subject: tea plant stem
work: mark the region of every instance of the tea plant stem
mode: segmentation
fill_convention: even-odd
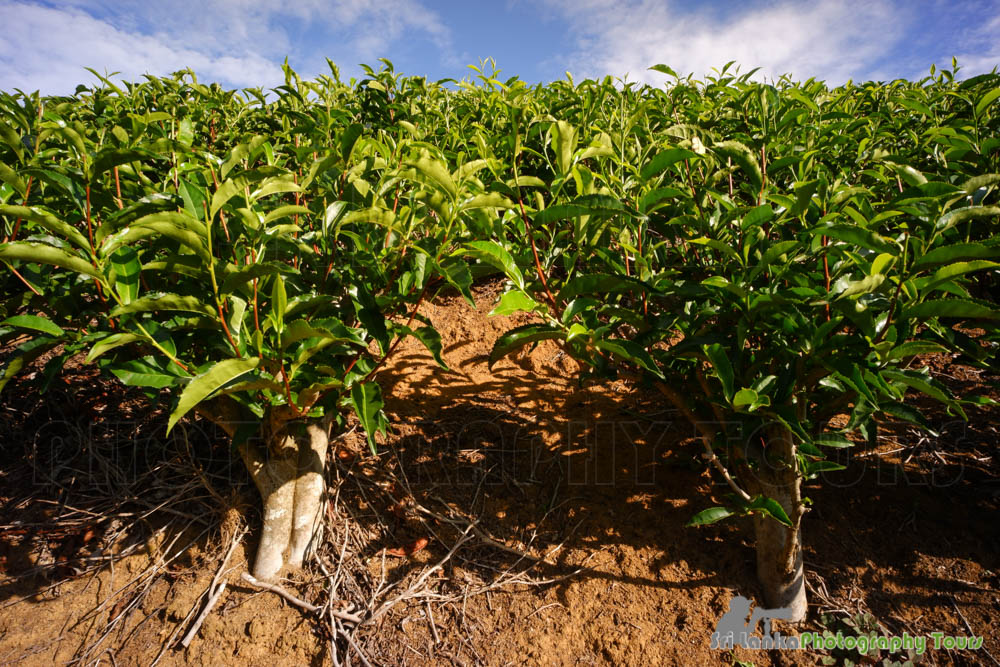
[[[17,278],[21,280],[36,296],[41,296],[41,292],[40,292],[29,282],[10,264],[5,262],[5,264]]]
[[[826,293],[829,294],[831,283],[831,279],[828,261],[828,255],[824,250],[823,263],[825,286]],[[826,321],[829,322],[831,318],[830,305],[828,301],[825,305],[825,311]],[[827,236],[822,236],[821,242],[824,249],[828,246],[829,240]]]
[[[654,384],[660,392],[702,433],[701,440],[706,451],[704,458],[714,466],[737,495],[745,501],[750,501],[751,497],[747,492],[740,488],[722,462],[714,452],[711,443],[714,439],[715,433],[703,423],[687,405],[682,396],[671,387],[662,382],[658,381]]]
[[[11,236],[3,242],[8,242],[8,240],[12,242],[16,240],[22,223],[22,218],[18,217],[14,226]],[[22,201],[22,206],[26,206],[28,201],[33,183],[33,175],[29,175],[26,186],[25,196]]]
[[[298,407],[293,400],[288,375],[284,365],[283,360],[280,360],[280,372],[282,376],[287,403],[293,410],[297,417],[302,414]]]
[[[218,313],[220,322],[226,337],[236,356],[242,358],[243,356],[240,351],[232,336],[223,311],[214,265],[214,257],[212,239],[211,222],[208,211],[207,202],[203,200],[202,203],[206,219],[208,252],[209,256],[208,269],[212,288],[213,296]]]
[[[368,382],[393,354],[405,336],[398,336],[386,353],[369,373],[363,378],[362,383]],[[411,312],[406,325],[407,329],[411,325],[430,287],[430,282],[423,289],[418,299]],[[352,369],[354,364],[352,361],[351,367]]]
[[[116,188],[116,202],[120,211],[124,208],[124,205],[121,194],[121,187],[120,183],[119,170],[116,165],[113,170]]]
[[[521,215],[526,227],[527,234],[532,252],[537,273],[554,312],[558,312],[559,307],[549,287],[545,274],[541,265],[534,238],[532,227],[525,210],[522,199],[519,191],[518,201]]]
[[[887,333],[891,325],[897,306],[902,286],[904,282],[904,277],[901,271],[897,281],[897,284],[886,320],[885,324],[874,341],[874,345],[880,343]],[[904,235],[904,242],[902,262],[902,270],[905,270],[907,258],[909,233],[907,231]]]

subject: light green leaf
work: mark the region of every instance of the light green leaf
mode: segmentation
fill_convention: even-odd
[[[634,341],[623,339],[608,340],[604,338],[594,341],[595,347],[616,355],[628,361],[635,363],[660,379],[664,379],[663,374],[653,358],[646,349]]]
[[[454,199],[457,195],[457,188],[445,164],[439,160],[431,158],[429,154],[425,153],[418,160],[408,163],[411,166],[424,177],[425,182],[434,185]]]
[[[650,180],[678,162],[686,160],[692,160],[701,159],[701,156],[694,152],[683,148],[670,148],[658,153],[648,162],[642,168],[640,174],[643,180]]]
[[[789,527],[793,525],[785,510],[777,500],[761,495],[756,495],[747,505],[747,510],[764,514]]]
[[[271,318],[277,334],[281,335],[284,329],[284,316],[287,309],[287,296],[283,276],[279,273],[274,276],[273,281],[271,300]]]
[[[91,363],[105,353],[115,348],[139,341],[143,341],[148,340],[143,336],[130,333],[116,333],[109,335],[96,343],[89,352],[86,358],[87,363]]]
[[[374,382],[354,384],[351,388],[349,400],[365,431],[369,446],[373,455],[377,454],[377,444],[375,438],[376,433],[385,431],[386,427],[385,417],[382,415],[383,403],[380,386]]]
[[[496,307],[489,313],[491,316],[498,315],[508,315],[517,312],[530,312],[540,305],[526,293],[520,290],[513,290],[502,295]]]
[[[500,359],[525,345],[548,339],[566,339],[566,331],[548,325],[530,324],[514,328],[506,332],[497,339],[490,354],[489,363],[490,369]]]
[[[938,354],[948,352],[947,348],[937,343],[929,341],[909,341],[898,346],[889,351],[886,360],[895,361],[922,354]]]
[[[167,432],[169,433],[177,421],[214,392],[231,381],[255,369],[260,364],[260,359],[256,357],[244,359],[226,359],[215,364],[205,372],[192,379],[187,385],[182,392],[177,406],[171,414],[168,423]]]
[[[1000,86],[987,93],[980,99],[975,108],[975,114],[980,117],[987,107],[1000,97]]]
[[[565,121],[559,120],[553,125],[551,131],[553,136],[552,147],[556,155],[556,164],[559,175],[564,176],[568,174],[573,164],[573,157],[578,141],[578,131],[573,125]]]
[[[903,318],[920,320],[935,317],[966,319],[1000,320],[1000,311],[987,305],[964,299],[938,299],[927,301],[905,309],[903,313]]]
[[[17,206],[4,204],[0,204],[0,214],[15,218],[20,218],[38,225],[48,230],[61,238],[69,241],[82,250],[89,252],[90,246],[87,237],[72,226],[57,217],[51,212],[40,207]]]
[[[311,210],[304,206],[291,204],[279,207],[273,210],[264,217],[263,224],[266,225],[276,220],[297,215],[311,215]]]
[[[820,446],[835,448],[849,448],[854,446],[854,443],[841,434],[833,433],[825,433],[815,436],[812,440],[813,443]]]
[[[9,260],[16,260],[53,265],[64,268],[96,278],[101,278],[101,274],[88,262],[61,249],[44,244],[31,242],[15,242],[11,243],[0,244],[0,259]]]
[[[633,291],[637,293],[650,292],[655,291],[652,287],[634,278],[619,275],[594,273],[578,276],[568,281],[560,291],[557,297],[557,301],[569,301],[580,295],[587,294],[594,294],[603,295]]]
[[[491,265],[504,272],[507,277],[511,279],[518,288],[523,290],[525,286],[524,277],[513,258],[506,249],[494,241],[471,241],[465,245],[468,253],[474,257]]]
[[[713,524],[728,517],[733,516],[738,513],[728,508],[722,507],[712,507],[698,513],[687,522],[686,526],[693,527]]]
[[[140,283],[141,264],[137,254],[132,248],[124,246],[117,249],[111,257],[110,263],[115,273],[115,289],[125,305],[129,304],[138,296]]]
[[[703,350],[713,367],[716,375],[720,380],[723,386],[724,394],[727,400],[732,400],[734,393],[734,388],[735,378],[733,368],[727,355],[722,345],[716,343],[709,345],[703,346]]]
[[[763,179],[759,163],[753,152],[745,145],[736,141],[723,141],[713,146],[713,150],[722,157],[731,159],[733,163],[739,166],[751,183],[755,192],[760,191]]]
[[[965,221],[977,218],[1000,216],[1000,207],[992,206],[971,206],[961,208],[951,211],[940,218],[935,225],[935,231],[941,232]]]
[[[179,311],[196,313],[213,317],[218,316],[215,311],[205,300],[191,296],[183,296],[175,294],[161,294],[148,296],[134,300],[129,304],[116,307],[112,310],[111,315],[117,317],[127,314],[146,312]]]
[[[66,332],[49,319],[45,317],[34,315],[17,315],[7,318],[0,323],[0,326],[8,326],[37,331],[57,337],[63,336]]]
[[[935,248],[915,260],[912,269],[916,271],[924,270],[944,264],[974,260],[984,260],[1000,257],[1000,247],[987,245],[979,243],[959,243]]]
[[[21,179],[19,175],[4,162],[0,162],[0,181],[6,183],[23,198],[26,196],[26,183]]]

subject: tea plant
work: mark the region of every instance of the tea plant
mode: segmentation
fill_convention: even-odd
[[[657,65],[667,85],[653,88],[607,78],[530,87],[515,77],[502,80],[491,60],[452,87],[398,74],[387,61],[346,85],[336,71],[306,82],[286,68],[286,84],[270,92],[203,86],[188,72],[120,86],[106,79],[66,99],[16,93],[0,96],[0,214],[4,224],[5,338],[18,341],[0,383],[47,351],[59,350],[41,376],[45,383],[77,352],[128,384],[143,386],[171,400],[171,427],[193,409],[229,431],[265,500],[265,525],[255,568],[260,579],[273,576],[285,561],[298,565],[317,535],[328,434],[356,412],[372,447],[387,424],[375,375],[405,336],[417,336],[441,362],[441,339],[417,308],[443,287],[468,293],[474,276],[500,272],[509,283],[494,312],[533,312],[538,321],[509,331],[496,343],[490,362],[538,340],[555,339],[586,368],[583,379],[626,378],[642,391],[656,391],[693,425],[707,460],[732,492],[726,503],[697,513],[693,525],[751,514],[756,529],[758,573],[768,605],[806,612],[800,527],[807,507],[801,484],[839,469],[823,452],[852,445],[851,434],[876,441],[878,419],[888,416],[932,428],[910,398],[920,392],[961,417],[964,405],[988,399],[955,396],[920,364],[920,355],[949,351],[980,367],[992,364],[997,334],[1000,96],[996,73],[958,82],[954,66],[921,80],[829,86],[814,80],[759,83],[726,67],[702,82]]]
[[[0,257],[9,268],[2,335],[17,345],[4,370],[2,382],[46,351],[57,350],[42,376],[48,382],[68,358],[79,352],[126,384],[169,396],[169,429],[192,410],[219,424],[232,438],[264,500],[264,523],[253,573],[260,579],[273,579],[284,563],[300,566],[322,529],[323,474],[331,432],[343,426],[346,412],[355,412],[373,448],[387,424],[375,375],[406,335],[419,338],[442,364],[440,335],[417,310],[422,302],[449,283],[468,296],[471,277],[464,261],[449,254],[465,239],[465,219],[485,214],[492,202],[468,167],[448,172],[443,152],[396,126],[392,133],[363,121],[369,117],[390,118],[404,108],[399,100],[366,92],[393,90],[393,73],[389,66],[352,88],[330,77],[304,83],[290,70],[272,102],[200,85],[190,73],[120,87],[110,82],[63,100],[21,94],[3,96],[3,217],[8,239],[0,248]]]
[[[876,439],[878,415],[890,416],[931,428],[907,395],[911,390],[942,402],[950,413],[964,417],[963,404],[988,399],[956,397],[914,360],[921,353],[954,352],[981,366],[987,365],[999,313],[992,292],[980,288],[996,277],[998,201],[997,75],[956,83],[949,71],[917,83],[868,84],[831,89],[819,82],[759,84],[725,71],[703,82],[679,79],[662,91],[587,82],[566,91],[555,118],[543,102],[507,94],[508,136],[518,209],[488,250],[506,270],[510,286],[496,310],[536,312],[543,321],[509,330],[495,345],[491,361],[542,339],[555,339],[595,377],[624,377],[660,392],[696,428],[706,455],[733,492],[726,506],[709,508],[691,519],[694,526],[751,513],[756,531],[757,570],[769,607],[790,607],[798,620],[806,613],[800,526],[807,507],[800,483],[843,467],[825,457],[824,449],[852,446],[848,433]]]

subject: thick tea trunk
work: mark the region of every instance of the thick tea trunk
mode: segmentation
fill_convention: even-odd
[[[321,538],[322,527],[325,460],[329,442],[326,430],[317,423],[288,422],[280,431],[271,435],[267,448],[249,446],[241,448],[241,453],[264,502],[263,523],[260,542],[253,569],[253,576],[262,581],[274,580],[284,565],[300,567]]]
[[[325,462],[329,445],[328,427],[325,422],[291,419],[289,414],[275,412],[266,416],[261,425],[261,437],[240,444],[238,450],[263,500],[263,522],[260,540],[253,567],[253,576],[262,581],[273,581],[285,565],[299,568],[312,553],[322,537]],[[230,401],[217,401],[199,407],[199,413],[220,425],[232,438],[235,434],[241,418],[237,407]]]
[[[315,423],[306,424],[306,433],[299,440],[298,476],[295,483],[294,498],[294,507],[288,564],[293,567],[301,567],[305,559],[311,556],[322,539],[324,482],[325,463],[329,441],[326,429]]]
[[[799,622],[805,619],[807,606],[800,526],[802,514],[801,491],[801,479],[796,470],[792,437],[785,429],[777,428],[769,431],[766,456],[762,456],[754,473],[754,490],[779,502],[791,520],[791,528],[768,516],[755,514],[753,519],[756,537],[757,575],[764,592],[765,604],[771,609],[787,609],[789,614],[780,616],[791,622]]]

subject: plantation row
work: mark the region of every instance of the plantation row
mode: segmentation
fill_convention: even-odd
[[[478,67],[474,79],[450,85],[399,75],[386,60],[382,69],[345,84],[331,62],[331,75],[304,82],[286,66],[286,83],[270,92],[204,86],[190,72],[119,85],[107,79],[62,99],[17,92],[0,95],[0,192],[4,264],[0,335],[9,348],[0,387],[40,356],[50,354],[36,380],[46,386],[74,354],[170,406],[170,427],[194,410],[229,432],[263,497],[265,520],[253,572],[261,580],[303,563],[322,533],[323,472],[330,438],[354,412],[374,450],[388,425],[375,375],[405,337],[417,337],[443,366],[440,336],[418,307],[443,290],[457,290],[471,302],[470,286],[481,276],[503,274],[507,287],[494,312],[534,312],[535,323],[510,330],[496,343],[490,362],[535,341],[554,339],[585,366],[587,379],[627,378],[641,391],[656,391],[698,428],[708,461],[732,489],[730,503],[698,513],[694,525],[751,513],[757,534],[758,573],[770,606],[806,613],[800,531],[805,505],[800,483],[840,467],[824,457],[824,449],[851,446],[852,432],[875,443],[878,419],[888,416],[931,428],[910,397],[926,394],[955,415],[987,398],[955,396],[920,364],[918,355],[950,351],[972,366],[989,367],[996,353],[1000,154],[1000,75],[990,74],[959,82],[945,69],[923,80],[829,87],[819,81],[758,83],[728,70],[700,82],[658,65],[666,85],[658,88],[604,80],[529,86]]]

